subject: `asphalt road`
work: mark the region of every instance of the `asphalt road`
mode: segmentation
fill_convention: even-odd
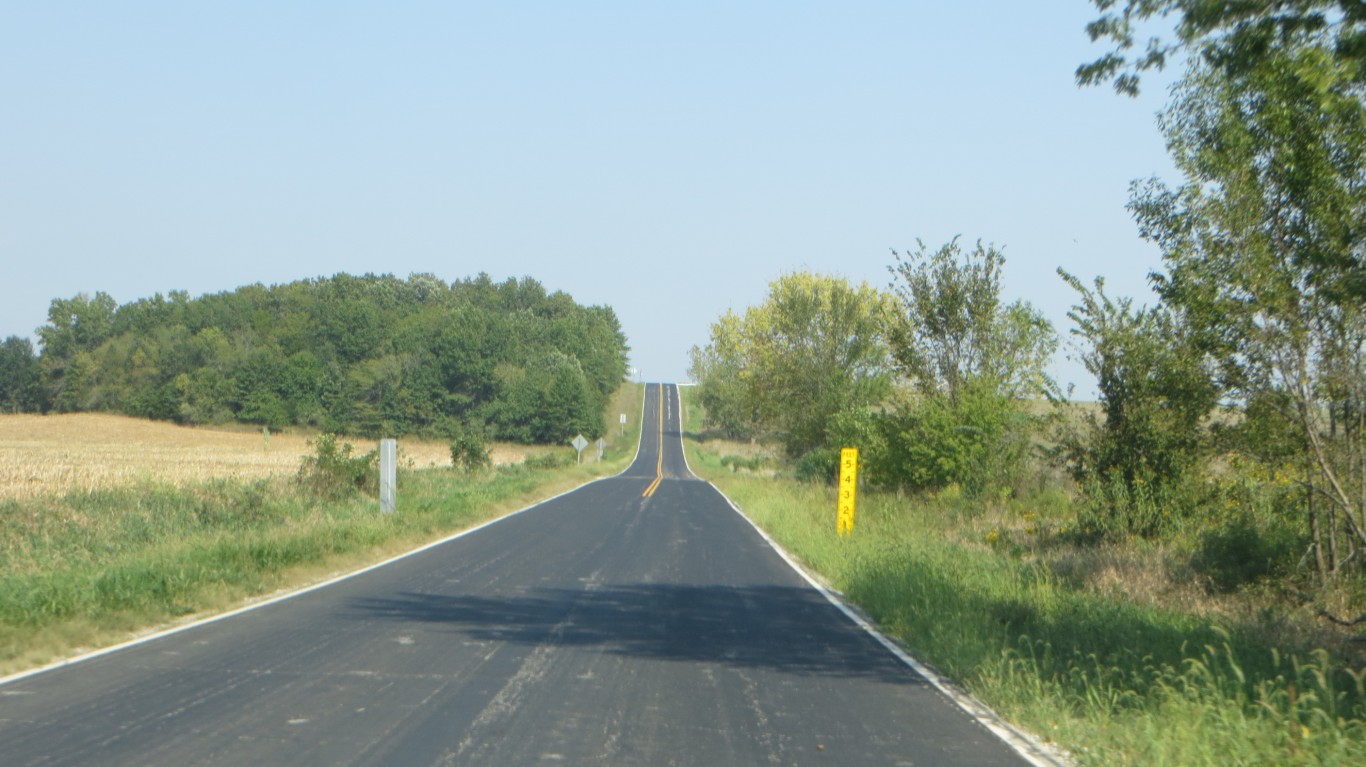
[[[1024,760],[852,622],[792,570],[709,484],[693,478],[682,455],[677,389],[652,385],[646,389],[642,446],[632,468],[465,536],[349,579],[222,620],[0,686],[0,765],[830,765],[1021,765]]]

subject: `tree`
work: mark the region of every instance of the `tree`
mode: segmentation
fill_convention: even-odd
[[[98,409],[198,423],[236,420],[281,428],[299,424],[356,434],[453,436],[463,421],[490,422],[522,435],[550,433],[564,426],[523,428],[545,410],[534,396],[505,387],[499,368],[521,368],[560,354],[552,369],[533,371],[533,378],[559,375],[559,384],[538,388],[573,403],[568,420],[585,430],[600,429],[602,406],[624,377],[627,346],[614,312],[608,307],[578,305],[567,293],[549,293],[533,279],[495,284],[486,277],[448,284],[431,276],[338,275],[266,287],[259,284],[193,299],[181,291],[119,306],[105,294],[53,301],[47,326],[41,329],[43,373],[59,410]]]
[[[507,396],[498,415],[497,424],[503,436],[517,441],[547,444],[561,444],[580,433],[591,439],[601,436],[604,432],[603,411],[576,359],[559,352],[549,352],[541,358],[534,360],[525,368],[512,368],[508,370]]]
[[[880,403],[887,393],[890,379],[885,327],[888,296],[865,283],[855,286],[838,277],[801,272],[782,276],[769,285],[769,295],[761,305],[749,308],[741,319],[730,313],[712,325],[711,344],[693,354],[693,374],[700,382],[710,418],[722,428],[763,430],[777,435],[792,458],[826,446],[832,421],[841,411],[864,409]]]
[[[482,425],[476,426],[463,423],[455,432],[450,443],[450,449],[453,466],[467,473],[473,473],[490,467],[492,463],[491,453],[487,448],[484,437],[484,429]]]
[[[33,412],[43,409],[43,396],[40,364],[29,339],[11,335],[0,344],[0,412]]]
[[[1271,50],[1279,48],[1297,49],[1309,45],[1321,48],[1353,71],[1350,76],[1360,83],[1366,76],[1366,5],[1358,0],[1238,0],[1234,2],[1213,2],[1203,0],[1091,0],[1102,14],[1085,28],[1093,42],[1106,38],[1115,44],[1112,50],[1095,61],[1080,66],[1077,71],[1078,82],[1086,86],[1111,80],[1117,92],[1136,96],[1142,71],[1164,68],[1169,58],[1184,52],[1194,53],[1223,74],[1236,76],[1258,66]],[[1175,41],[1152,36],[1140,54],[1131,58],[1138,27],[1151,20],[1175,16],[1177,21]]]
[[[916,252],[903,254],[894,251],[892,292],[898,300],[898,310],[891,323],[892,352],[901,373],[926,395],[944,394],[954,402],[968,385],[983,379],[1003,397],[1013,398],[1039,393],[1045,383],[1044,368],[1057,343],[1048,321],[1025,301],[1002,305],[1000,278],[1005,256],[997,248],[977,243],[971,252],[964,253],[956,238],[932,253],[921,241]]]
[[[1154,276],[1159,295],[1187,318],[1203,351],[1219,365],[1220,380],[1232,399],[1294,426],[1306,449],[1298,461],[1319,574],[1330,579],[1349,566],[1361,568],[1366,542],[1366,242],[1366,92],[1358,59],[1336,53],[1317,30],[1277,38],[1233,69],[1208,56],[1193,63],[1162,123],[1174,159],[1186,181],[1176,190],[1156,180],[1135,186],[1131,204],[1143,235],[1161,246],[1168,273]]]
[[[1070,332],[1084,342],[1079,359],[1096,379],[1102,418],[1087,414],[1078,433],[1065,425],[1062,445],[1070,470],[1102,519],[1094,520],[1102,531],[1148,535],[1161,532],[1164,522],[1152,512],[1194,474],[1207,446],[1205,422],[1217,403],[1219,391],[1205,363],[1206,359],[1190,337],[1189,325],[1165,305],[1134,310],[1130,299],[1113,300],[1105,294],[1103,279],[1097,277],[1093,290],[1060,268],[1058,273],[1081,297],[1068,315],[1076,325]]]
[[[699,400],[706,414],[706,423],[731,438],[753,438],[761,425],[756,405],[751,396],[751,383],[748,378],[750,370],[746,363],[746,349],[742,333],[742,317],[728,311],[711,326],[710,342],[704,347],[694,346],[690,351],[689,376],[697,383]]]
[[[870,456],[870,474],[880,483],[911,489],[933,489],[957,483],[970,493],[1012,483],[1027,452],[1028,419],[1020,400],[1043,393],[1048,385],[1043,369],[1057,342],[1049,323],[1026,302],[1002,303],[1000,279],[1005,259],[999,249],[978,242],[971,252],[964,253],[956,238],[932,253],[921,241],[916,252],[894,254],[892,291],[896,298],[896,311],[889,316],[891,349],[899,371],[912,388],[914,396],[902,397],[881,425],[885,454]]]
[[[97,365],[89,354],[108,338],[112,330],[117,304],[110,295],[98,291],[93,298],[83,293],[69,299],[54,299],[50,304],[47,324],[37,330],[42,348],[41,359],[51,401],[60,410],[80,409],[88,400],[82,387],[88,384]]]

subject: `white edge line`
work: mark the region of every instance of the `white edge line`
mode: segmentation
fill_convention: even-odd
[[[182,625],[172,627],[114,645],[56,661],[46,665],[0,678],[0,687],[62,668],[74,665],[239,615],[315,591],[364,574],[455,540],[544,505],[605,479],[620,477],[626,469],[616,475],[595,478],[563,492],[475,526],[359,569],[283,594]],[[643,427],[636,447],[638,457],[643,437]],[[645,399],[642,393],[642,421]],[[628,468],[634,461],[627,464]]]
[[[842,596],[828,588],[811,574],[775,540],[743,512],[737,504],[712,483],[708,482],[739,516],[747,522],[786,563],[842,613],[892,653],[904,664],[931,683],[935,688],[981,725],[994,734],[1034,767],[1065,767],[1070,764],[1066,757],[1053,748],[1011,725],[983,703],[967,693],[950,685],[935,672],[918,661],[895,642],[882,633],[858,612],[847,604]]]
[[[680,449],[687,469],[690,475],[697,479],[702,479],[692,470],[687,457],[686,443],[682,438],[686,428],[684,417],[685,412],[681,392],[679,385],[675,384],[674,389],[678,397],[679,421]],[[729,498],[725,499],[730,502]],[[733,503],[730,504],[734,507]]]

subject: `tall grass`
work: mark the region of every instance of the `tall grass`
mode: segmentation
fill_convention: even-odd
[[[1097,591],[1049,566],[1006,530],[983,524],[980,506],[948,492],[939,498],[905,498],[867,493],[860,498],[855,532],[843,540],[835,535],[835,496],[827,487],[733,471],[716,454],[691,444],[689,457],[694,470],[716,483],[760,526],[906,645],[918,657],[965,686],[1011,720],[1070,751],[1078,763],[1102,765],[1366,764],[1366,671],[1356,671],[1325,652],[1307,647],[1270,649],[1259,634],[1231,621],[1223,626],[1206,617]],[[1010,511],[1041,527],[1056,522],[1069,511],[1056,500]]]

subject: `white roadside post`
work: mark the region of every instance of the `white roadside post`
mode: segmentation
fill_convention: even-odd
[[[380,479],[379,483],[380,499],[380,507],[383,514],[393,514],[396,507],[395,493],[396,489],[396,439],[382,439],[380,443]]]
[[[598,461],[602,461],[604,455],[606,443],[605,439],[599,438],[595,444],[597,448],[597,457]]]
[[[576,450],[578,454],[578,463],[582,463],[582,453],[589,443],[581,434],[574,436],[570,443]]]
[[[620,421],[620,434],[624,436],[624,432],[627,421],[627,416],[625,413],[621,413],[619,421]]]

